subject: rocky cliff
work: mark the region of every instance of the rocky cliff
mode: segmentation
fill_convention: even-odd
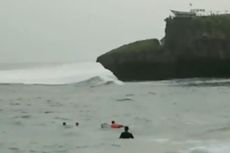
[[[139,41],[122,46],[98,57],[97,62],[101,63],[106,68],[113,72],[116,77],[123,81],[160,80],[178,78],[207,77],[230,77],[230,15],[212,15],[214,16],[194,17],[184,17],[166,18],[165,36],[163,40],[163,45],[156,39],[145,40]]]

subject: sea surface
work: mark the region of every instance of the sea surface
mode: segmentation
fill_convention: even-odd
[[[65,63],[51,64],[47,63],[39,64],[23,63],[25,64],[6,64],[0,66],[0,153],[119,153],[226,153],[230,153],[230,80],[222,79],[188,79],[165,81],[126,83],[119,81],[110,71],[106,70],[98,63]],[[110,123],[112,120],[130,127],[130,132],[132,132],[135,138],[131,140],[122,140],[118,138],[123,129],[101,129],[100,125],[103,123]],[[66,122],[67,126],[63,127],[62,122]],[[80,125],[78,127],[74,126],[77,121]]]

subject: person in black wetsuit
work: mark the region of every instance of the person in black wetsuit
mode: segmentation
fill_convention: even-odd
[[[125,126],[125,130],[124,128],[125,131],[121,133],[120,137],[118,138],[123,139],[131,139],[129,138],[133,139],[135,137],[131,134],[133,133],[128,132],[129,128],[128,126]]]

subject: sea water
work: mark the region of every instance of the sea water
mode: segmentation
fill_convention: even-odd
[[[115,153],[119,152],[132,153],[149,152],[160,153],[225,153],[230,152],[230,104],[229,100],[230,96],[229,80],[218,79],[186,79],[166,81],[159,81],[132,83],[125,83],[118,80],[110,71],[106,70],[98,63],[89,63],[41,64],[33,65],[29,63],[22,65],[19,64],[7,66],[1,66],[0,77],[0,100],[1,104],[0,111],[0,153],[7,153],[102,153]],[[113,120],[124,125],[128,125],[135,138],[132,140],[120,140],[118,138],[123,129],[101,129],[101,123],[109,123]],[[75,126],[75,122],[79,122],[79,127]],[[61,124],[66,121],[66,128]]]

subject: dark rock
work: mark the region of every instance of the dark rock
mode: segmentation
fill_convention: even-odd
[[[98,57],[97,62],[101,63],[104,67],[112,72],[119,80],[126,81],[163,80],[177,78],[184,78],[203,77],[226,78],[230,77],[230,15],[224,15],[205,16],[187,17],[177,17],[164,19],[166,20],[165,37],[160,42],[156,39],[151,39],[139,41],[122,46]]]

